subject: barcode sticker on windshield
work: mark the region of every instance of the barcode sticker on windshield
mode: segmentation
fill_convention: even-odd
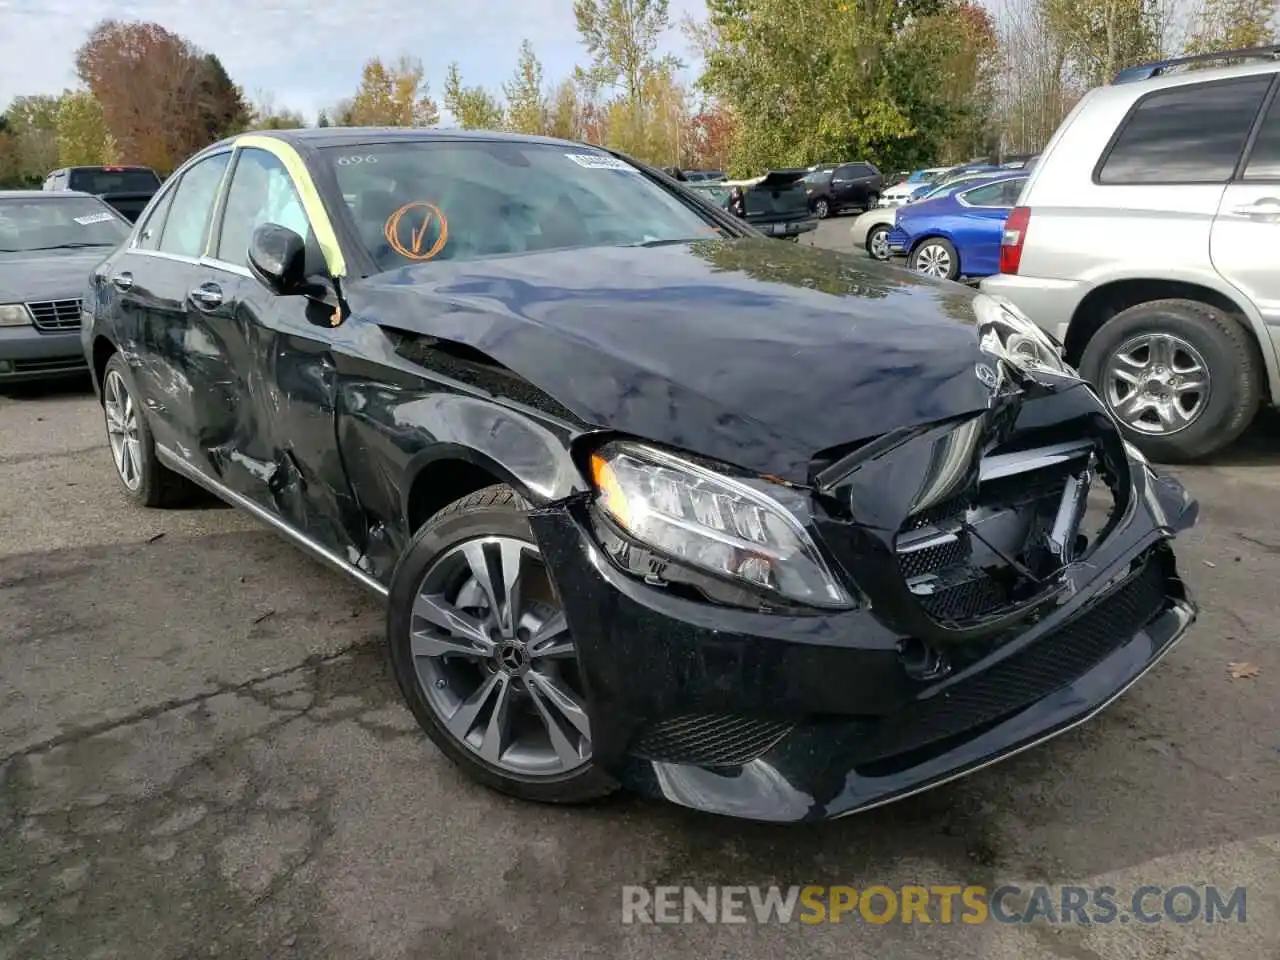
[[[105,213],[98,213],[74,218],[75,222],[82,225],[90,225],[96,223],[113,221],[115,219],[111,214]]]
[[[578,154],[570,153],[565,155],[574,162],[585,168],[594,169],[614,169],[634,172],[635,168],[618,158],[606,155],[596,154]]]

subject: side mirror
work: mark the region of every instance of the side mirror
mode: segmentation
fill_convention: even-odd
[[[248,251],[248,265],[251,273],[277,295],[301,294],[306,282],[306,252],[304,239],[294,231],[274,223],[265,223],[256,228],[252,236]]]

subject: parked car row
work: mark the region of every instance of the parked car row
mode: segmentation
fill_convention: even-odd
[[[442,754],[480,783],[532,801],[587,802],[621,788],[706,811],[775,822],[837,817],[919,792],[1048,740],[1099,712],[1164,657],[1196,617],[1169,544],[1196,521],[1197,504],[1129,445],[1051,339],[1012,306],[947,282],[809,246],[772,243],[750,225],[754,200],[783,198],[810,221],[804,171],[776,171],[742,189],[738,217],[654,169],[602,148],[532,137],[423,129],[322,128],[239,135],[204,149],[176,170],[130,228],[100,202],[82,225],[126,232],[80,282],[76,322],[120,488],[137,506],[169,507],[201,487],[263,521],[384,600],[392,673],[409,709]]]
[[[1280,47],[1232,52],[1236,65],[1182,72],[1177,68],[1225,59],[1217,53],[1162,61],[1123,71],[1111,84],[1091,90],[1064,120],[1035,164],[1004,171],[855,222],[853,240],[876,258],[904,255],[913,270],[938,278],[979,280],[983,291],[1015,306],[1063,344],[1066,358],[1093,384],[1132,442],[1158,461],[1202,460],[1229,445],[1245,430],[1262,404],[1280,401],[1280,196]]]

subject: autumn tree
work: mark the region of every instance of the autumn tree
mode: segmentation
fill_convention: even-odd
[[[115,144],[106,126],[101,105],[89,91],[76,91],[63,94],[59,106],[57,124],[57,137],[60,166],[97,165],[114,161]]]
[[[78,75],[102,107],[106,125],[116,139],[124,159],[168,172],[209,141],[209,117],[202,115],[202,87],[210,78],[204,55],[185,40],[157,24],[105,20],[94,27],[85,43],[77,50],[75,62]]]
[[[566,78],[554,87],[548,98],[547,132],[551,136],[569,140],[578,140],[583,138],[583,105],[579,93],[578,85],[570,78]]]
[[[364,64],[360,86],[351,103],[351,124],[358,126],[381,126],[418,127],[433,126],[439,124],[439,109],[430,97],[421,60],[402,56],[395,64],[387,65],[375,56]]]
[[[197,90],[198,94],[196,124],[203,138],[210,143],[246,129],[251,120],[251,112],[240,88],[232,81],[218,57],[213,54],[205,54],[200,64]]]
[[[1159,58],[1166,8],[1163,0],[1038,0],[1038,7],[1049,32],[1059,39],[1078,76],[1087,87],[1108,83],[1122,68]]]
[[[458,63],[454,62],[448,65],[443,93],[444,105],[461,128],[494,130],[503,128],[505,121],[503,104],[480,86],[464,86]]]
[[[732,111],[723,104],[712,103],[705,106],[690,119],[689,128],[693,157],[692,168],[726,170],[730,162],[730,154],[738,122]]]
[[[507,102],[507,122],[511,130],[522,133],[540,135],[545,133],[548,123],[548,110],[543,91],[543,69],[528,39],[521,43],[517,64],[511,79],[501,87]]]

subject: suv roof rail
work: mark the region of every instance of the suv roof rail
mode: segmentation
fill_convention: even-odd
[[[1145,80],[1164,74],[1168,69],[1189,64],[1234,59],[1280,60],[1280,45],[1272,45],[1185,56],[1157,61],[1127,68],[1118,72],[1112,81],[1112,85]]]

